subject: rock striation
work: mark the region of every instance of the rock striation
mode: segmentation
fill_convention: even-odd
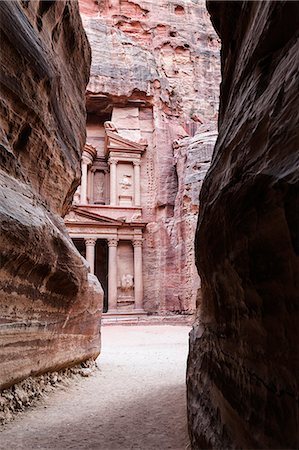
[[[100,346],[99,330],[101,310],[102,290],[97,280],[88,273],[88,268],[68,237],[62,217],[69,210],[73,195],[80,179],[80,165],[81,153],[85,140],[85,111],[84,96],[89,74],[90,50],[80,19],[77,2],[64,0],[47,2],[12,1],[0,3],[1,31],[1,93],[0,97],[1,119],[0,139],[1,153],[0,225],[1,229],[0,253],[1,259],[0,288],[0,389],[4,388],[31,375],[67,367],[98,355]]]
[[[125,122],[127,129],[136,128],[134,122],[138,123],[139,136],[147,143],[147,149],[143,157],[145,169],[141,168],[142,190],[142,218],[147,224],[144,235],[143,250],[144,309],[151,313],[194,313],[196,295],[191,290],[198,285],[193,253],[193,241],[198,210],[198,200],[191,187],[201,169],[196,161],[191,162],[188,152],[188,140],[172,145],[182,138],[190,138],[190,154],[194,154],[192,139],[203,124],[212,131],[216,128],[220,76],[219,41],[210,21],[204,1],[148,0],[118,1],[106,0],[96,3],[90,0],[79,0],[83,23],[92,49],[92,61],[90,81],[87,87],[87,108],[89,113],[97,115],[97,121],[112,120],[119,130]],[[110,115],[113,108],[124,111],[121,120]],[[188,167],[183,167],[179,160],[180,151]],[[182,213],[187,215],[184,220],[178,216]],[[189,197],[189,186],[192,193],[192,201]],[[124,136],[133,138],[134,134]],[[203,153],[206,148],[203,142]]]
[[[201,208],[196,240],[196,259],[202,282],[203,298],[198,314],[198,319],[191,333],[187,375],[189,428],[193,448],[298,448],[298,378],[298,272],[299,154],[298,150],[299,58],[299,4],[294,2],[211,2],[208,6],[214,25],[222,40],[222,77],[219,126],[219,135],[210,169],[204,182],[200,197]]]
[[[209,126],[203,125],[199,127],[195,136],[182,139],[174,142],[174,159],[178,182],[177,193],[175,199],[173,216],[166,221],[165,226],[166,232],[169,242],[166,255],[166,266],[172,270],[169,274],[168,297],[167,310],[178,312],[193,313],[196,309],[196,303],[201,301],[200,279],[195,265],[194,250],[194,243],[196,228],[200,206],[199,201],[199,194],[205,176],[210,165],[217,135],[214,123]]]

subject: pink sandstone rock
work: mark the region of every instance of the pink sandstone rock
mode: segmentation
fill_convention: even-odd
[[[298,262],[299,168],[298,135],[299,75],[298,69],[299,51],[299,2],[224,2],[210,1],[209,8],[213,22],[222,40],[222,80],[220,104],[219,136],[209,171],[204,181],[200,196],[201,209],[196,238],[196,258],[202,282],[203,297],[198,319],[191,333],[187,380],[189,425],[192,448],[272,448],[298,449],[298,294],[299,266]]]
[[[80,159],[85,137],[85,117],[84,96],[89,72],[90,50],[81,22],[76,2],[63,0],[58,2],[32,2],[20,1],[0,2],[1,30],[1,125],[0,216],[1,232],[0,253],[1,257],[0,292],[0,388],[6,387],[28,376],[65,367],[98,355],[100,347],[99,331],[102,299],[102,290],[97,280],[89,275],[86,264],[74,247],[67,233],[61,217],[69,210],[73,194],[80,180]]]

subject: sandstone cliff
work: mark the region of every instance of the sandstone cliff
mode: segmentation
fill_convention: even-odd
[[[1,147],[1,165],[0,216],[1,232],[0,253],[1,257],[0,326],[0,389],[30,375],[64,367],[97,355],[99,351],[99,327],[102,292],[97,280],[90,276],[83,260],[77,252],[67,234],[61,217],[67,212],[80,177],[80,157],[85,138],[85,113],[84,96],[89,74],[90,50],[81,22],[76,2],[64,0],[55,2],[21,1],[0,2],[1,32],[1,93],[0,97],[1,117],[0,143]]]
[[[194,135],[201,124],[215,124],[217,120],[219,82],[220,78],[219,57],[219,43],[210,21],[204,2],[164,0],[157,1],[141,0],[107,0],[96,3],[90,0],[79,0],[84,26],[92,48],[92,61],[90,81],[87,88],[87,106],[89,112],[108,117],[113,106],[126,108],[134,106],[138,108],[141,136],[148,144],[144,157],[145,168],[142,172],[143,219],[148,223],[143,247],[144,265],[144,306],[147,311],[165,313],[193,312],[195,305],[194,287],[198,285],[198,280],[194,283],[189,273],[194,273],[193,241],[197,211],[197,205],[190,216],[186,209],[186,219],[181,220],[175,211],[178,204],[184,202],[177,194],[184,196],[183,184],[191,184],[184,176],[190,178],[192,171],[196,174],[199,169],[184,156],[185,162],[191,164],[186,171],[178,161],[177,170],[173,142],[179,139]],[[188,154],[186,141],[182,146]]]
[[[299,6],[296,2],[213,2],[208,3],[213,22],[222,40],[222,76],[219,135],[211,167],[204,182],[200,197],[201,209],[196,241],[196,259],[202,281],[203,295],[200,316],[191,334],[187,377],[190,432],[193,448],[298,448],[298,389],[296,375],[298,371],[298,219],[299,166],[298,137],[299,74],[298,70],[299,50],[298,40]]]
[[[167,247],[166,263],[168,267],[172,267],[171,285],[169,279],[168,290],[169,304],[166,304],[167,309],[178,312],[182,311],[190,313],[195,311],[196,303],[201,301],[200,279],[195,265],[194,250],[194,242],[198,215],[200,207],[199,200],[199,195],[204,178],[210,165],[217,135],[214,123],[209,126],[201,126],[194,137],[188,137],[174,142],[174,159],[178,182],[177,193],[175,199],[173,216],[167,220],[165,225],[169,243]]]

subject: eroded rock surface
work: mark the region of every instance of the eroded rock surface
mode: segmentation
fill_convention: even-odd
[[[200,309],[200,316],[191,334],[187,381],[189,424],[193,448],[298,448],[298,389],[296,375],[298,371],[298,216],[299,169],[298,134],[299,75],[298,71],[299,49],[298,40],[299,8],[298,2],[212,2],[208,4],[214,24],[222,39],[222,75],[219,136],[212,162],[200,195],[201,209],[196,242],[196,258],[202,282],[203,300]]]
[[[84,96],[89,73],[90,49],[82,26],[77,3],[72,1],[43,2],[10,1],[0,3],[1,29],[1,127],[0,216],[1,232],[0,253],[1,257],[0,326],[0,388],[6,387],[30,375],[65,367],[98,355],[100,343],[99,336],[102,290],[96,279],[88,274],[88,269],[69,238],[61,217],[67,212],[80,177],[80,157],[85,138],[85,113]]]
[[[175,199],[173,216],[165,222],[165,239],[168,244],[166,250],[166,262],[169,280],[167,288],[167,297],[166,310],[182,311],[190,313],[194,312],[196,308],[196,303],[201,301],[200,279],[195,265],[194,250],[194,242],[199,209],[199,194],[205,176],[210,165],[217,135],[214,123],[209,126],[200,126],[195,137],[188,137],[174,142],[174,159],[178,182],[177,193]]]

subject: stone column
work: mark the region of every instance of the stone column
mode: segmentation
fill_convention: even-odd
[[[108,257],[109,258],[108,263],[108,312],[115,312],[117,309],[117,248],[118,240],[115,238],[108,239],[109,254]]]
[[[88,262],[90,266],[90,273],[93,274],[94,274],[95,264],[95,251],[96,239],[92,238],[87,238],[85,239],[86,251],[86,259]]]
[[[135,206],[141,206],[141,202],[140,185],[140,161],[135,161],[133,162],[134,166],[134,182]]]
[[[109,162],[110,168],[110,205],[115,206],[117,205],[117,160],[114,158],[110,158]]]
[[[133,239],[134,255],[134,284],[135,306],[135,310],[143,312],[143,287],[142,264],[142,240]]]
[[[88,166],[87,162],[83,159],[82,160],[82,164],[81,169],[82,173],[81,182],[80,201],[81,204],[87,204],[87,180]]]
[[[94,204],[94,170],[91,168],[90,172],[89,170],[88,183],[88,188],[89,196],[88,194],[90,204]]]

